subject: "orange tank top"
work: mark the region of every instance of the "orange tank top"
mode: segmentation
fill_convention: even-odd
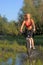
[[[32,21],[30,19],[30,22],[26,21],[25,24],[25,25],[27,28],[31,26],[32,26]]]

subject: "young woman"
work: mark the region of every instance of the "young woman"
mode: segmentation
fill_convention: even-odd
[[[27,34],[26,32],[27,35],[26,40],[29,41],[28,45],[27,43],[27,47],[30,42],[30,49],[31,48],[35,49],[33,37],[32,36],[34,31],[35,33],[35,24],[33,19],[31,19],[31,14],[25,14],[24,16],[24,20],[21,26],[20,31],[21,33],[23,30],[24,25],[25,26],[27,30]]]

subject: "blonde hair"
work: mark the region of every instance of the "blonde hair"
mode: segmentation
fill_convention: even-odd
[[[27,20],[28,19],[27,15],[30,15],[31,18],[31,14],[29,13],[28,13],[24,15],[24,20]]]

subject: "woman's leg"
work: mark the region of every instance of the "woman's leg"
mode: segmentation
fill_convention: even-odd
[[[33,49],[35,49],[34,42],[33,38],[31,38],[31,42]]]
[[[27,48],[31,48],[32,47],[32,43],[31,38],[26,38],[27,44]]]
[[[31,38],[29,38],[30,48],[31,50],[32,46],[32,43]]]
[[[27,50],[27,54],[30,55],[31,49],[31,39],[30,38],[26,38],[27,43],[26,44]]]

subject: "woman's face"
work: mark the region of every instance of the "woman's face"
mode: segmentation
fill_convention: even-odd
[[[31,17],[31,15],[29,14],[27,14],[27,18],[30,19]]]

